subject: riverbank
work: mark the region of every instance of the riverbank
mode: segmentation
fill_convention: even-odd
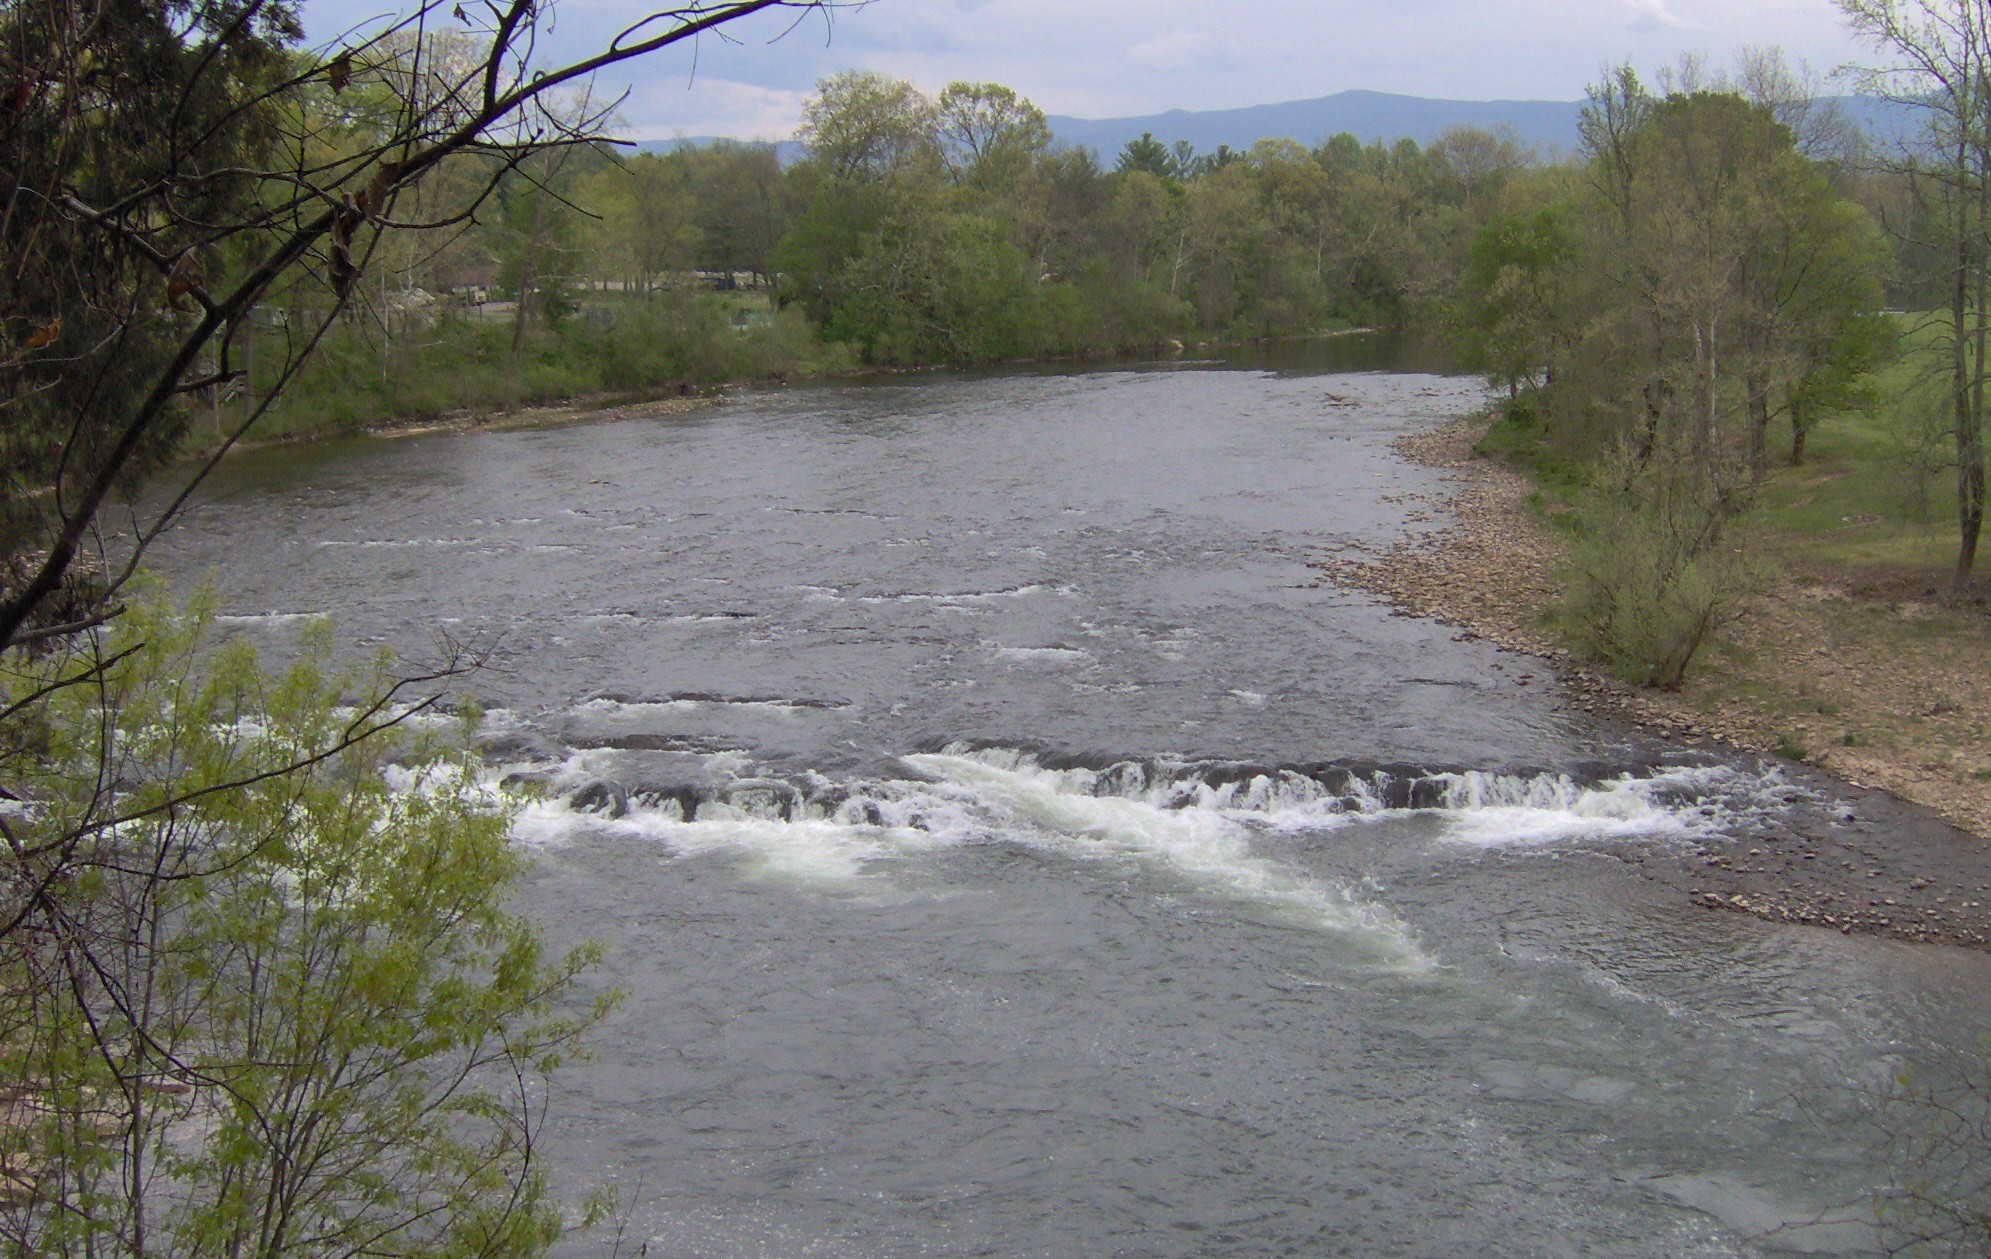
[[[724,395],[721,388],[696,389],[675,384],[652,391],[623,391],[585,395],[541,404],[490,408],[464,408],[439,414],[392,417],[353,429],[325,432],[300,432],[234,442],[227,452],[232,455],[256,450],[351,437],[390,439],[445,433],[549,427],[584,421],[685,413],[716,404]]]
[[[1632,687],[1573,658],[1553,637],[1543,618],[1558,597],[1567,543],[1531,505],[1532,480],[1475,452],[1491,421],[1481,415],[1402,439],[1395,446],[1405,459],[1446,470],[1448,491],[1432,507],[1450,518],[1441,528],[1407,539],[1383,555],[1325,561],[1319,579],[1381,596],[1404,614],[1434,619],[1503,648],[1544,657],[1556,665],[1573,707],[1665,738],[1781,757],[1868,791],[1866,799],[1893,821],[1891,843],[1848,845],[1826,834],[1737,840],[1732,851],[1704,850],[1676,869],[1657,860],[1649,868],[1701,904],[1779,920],[1981,947],[1991,940],[1991,764],[1991,690],[1982,661],[1991,658],[1991,619],[1971,610],[1951,614],[1917,599],[1888,599],[1797,575],[1778,580],[1676,695]],[[1949,826],[1895,804],[1890,796],[1931,811]]]
[[[311,408],[278,407],[256,428],[256,435],[230,444],[230,453],[353,437],[393,438],[437,433],[547,426],[579,421],[686,412],[714,404],[736,389],[821,381],[934,375],[963,369],[950,364],[862,365],[840,348],[818,345],[819,355],[789,358],[784,366],[757,362],[751,371],[664,377],[656,384],[608,389],[576,387],[514,398],[501,393],[446,405],[433,401],[399,412],[383,399],[367,410],[317,405]],[[1266,349],[1379,335],[1382,331],[1368,326],[1244,340],[1168,340],[1155,345],[1127,346],[1009,361],[991,366],[1010,369],[1077,367],[1146,361],[1253,348]],[[214,444],[201,445],[211,429],[204,421],[193,426],[185,457],[198,460],[213,454]],[[459,388],[443,396],[464,397],[470,392]],[[293,386],[292,394],[309,393],[305,386]]]

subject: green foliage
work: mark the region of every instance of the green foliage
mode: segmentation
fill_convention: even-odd
[[[1109,175],[1087,157],[1049,152],[1041,113],[1000,84],[956,84],[929,103],[909,85],[866,75],[843,75],[822,83],[807,109],[811,157],[789,176],[801,209],[775,257],[784,296],[874,363],[982,363],[1004,358],[1142,349],[1179,339],[1284,337],[1364,323],[1402,324],[1443,303],[1469,234],[1528,157],[1510,142],[1483,132],[1457,131],[1428,149],[1337,141],[1314,153],[1290,141],[1264,141],[1247,154],[1223,148],[1209,156],[1147,136],[1130,144]]]
[[[1670,478],[1609,494],[1591,505],[1592,528],[1572,546],[1571,580],[1563,614],[1577,649],[1633,682],[1669,690],[1680,688],[1696,656],[1716,631],[1739,616],[1762,579],[1759,566],[1738,545],[1738,529],[1721,504],[1706,500],[1692,483]]]
[[[1524,384],[1533,392],[1552,376],[1559,338],[1554,321],[1562,302],[1555,286],[1563,282],[1576,245],[1566,210],[1551,207],[1525,214],[1498,214],[1477,232],[1468,250],[1460,288],[1464,291],[1457,319],[1464,334],[1457,339],[1469,366],[1481,370],[1515,396]]]
[[[1585,115],[1586,159],[1578,182],[1548,171],[1518,188],[1533,205],[1500,212],[1481,227],[1464,260],[1458,339],[1472,360],[1532,411],[1572,459],[1602,459],[1628,442],[1646,458],[1663,443],[1692,460],[1703,477],[1727,485],[1760,483],[1768,472],[1770,429],[1779,418],[1788,423],[1796,450],[1820,412],[1857,403],[1863,380],[1886,356],[1883,325],[1874,312],[1881,300],[1887,252],[1871,214],[1838,193],[1827,167],[1802,155],[1772,107],[1727,90],[1682,92],[1654,99],[1628,70],[1594,91]]]
[[[35,699],[10,722],[4,770],[21,803],[5,818],[14,842],[4,871],[8,913],[22,917],[0,950],[0,1076],[17,1087],[0,1121],[0,1163],[16,1175],[0,1199],[0,1231],[12,1252],[42,1255],[530,1255],[544,1252],[560,1225],[533,1150],[533,1091],[605,1007],[564,1014],[572,984],[595,950],[548,958],[535,930],[506,906],[522,859],[508,841],[508,804],[482,788],[462,723],[393,707],[387,660],[353,672],[333,669],[322,631],[284,671],[266,673],[243,643],[215,643],[206,602],[182,617],[159,605],[135,608],[98,642],[44,658],[7,658],[0,702]]]
[[[454,312],[383,342],[379,328],[351,323],[337,327],[258,431],[266,437],[347,433],[389,421],[493,410],[606,393],[639,393],[670,385],[702,386],[729,381],[818,376],[846,369],[852,360],[839,344],[823,342],[798,310],[772,315],[714,295],[664,292],[647,299],[609,295],[586,295],[578,313],[556,327],[530,331],[515,362],[510,356],[511,324]],[[196,442],[214,431],[202,426],[191,435]]]
[[[1530,469],[1567,511],[1559,518],[1576,536],[1572,586],[1564,620],[1575,648],[1641,683],[1677,688],[1710,636],[1739,612],[1757,581],[1762,531],[1740,525],[1760,500],[1780,504],[1784,491],[1772,481],[1771,435],[1780,420],[1789,427],[1791,462],[1802,461],[1809,434],[1872,400],[1871,374],[1892,354],[1889,321],[1878,314],[1888,255],[1871,213],[1842,195],[1831,168],[1801,152],[1775,101],[1750,99],[1742,90],[1683,90],[1657,98],[1627,69],[1593,91],[1583,119],[1585,150],[1580,166],[1511,178],[1462,257],[1453,337],[1469,361],[1508,391],[1508,404],[1482,446]]]
[[[290,49],[300,35],[295,6],[136,0],[104,6],[55,1],[0,6],[0,75],[8,98],[0,114],[0,312],[0,598],[12,593],[14,560],[49,547],[49,500],[76,502],[106,468],[121,469],[118,488],[132,494],[172,457],[187,410],[169,405],[156,425],[128,434],[130,412],[148,395],[196,315],[183,290],[193,277],[226,271],[239,251],[214,238],[209,225],[233,217],[261,191],[252,171],[276,148],[271,86],[291,74]],[[72,202],[108,208],[144,232],[143,243],[103,229],[64,208]],[[174,280],[153,257],[176,258]],[[136,437],[128,457],[119,444]]]
[[[1155,138],[1151,132],[1144,132],[1140,138],[1128,142],[1116,161],[1116,170],[1123,174],[1139,172],[1161,179],[1174,179],[1181,173],[1168,146]]]
[[[954,83],[931,101],[906,82],[856,71],[823,81],[805,111],[809,159],[784,171],[771,146],[726,144],[620,158],[605,149],[563,146],[504,178],[479,219],[441,245],[385,234],[359,312],[334,328],[252,437],[346,432],[390,420],[532,404],[584,394],[831,371],[852,361],[894,365],[977,364],[1032,357],[1149,352],[1182,341],[1287,337],[1368,324],[1410,322],[1441,306],[1466,241],[1528,157],[1490,133],[1456,132],[1430,147],[1365,145],[1343,136],[1314,152],[1288,140],[1204,155],[1151,140],[1152,160],[1107,173],[1086,151],[1053,151],[1042,111],[999,83]],[[744,274],[785,313],[736,333],[688,295]],[[265,311],[253,336],[262,347],[252,399],[275,388],[280,328],[308,327],[314,310]],[[329,145],[393,99],[370,78],[350,89],[317,134]],[[486,158],[467,155],[434,175],[444,203],[497,174]],[[241,412],[208,395],[193,412],[192,446],[210,445]],[[464,314],[463,301],[474,291],[521,302],[503,329]],[[427,55],[452,56],[445,40]]]
[[[909,83],[868,71],[847,71],[822,81],[805,106],[801,137],[810,147],[813,156],[837,181],[874,182],[903,176],[923,168],[930,171],[939,163],[938,114],[935,105]]]
[[[1014,186],[1049,149],[1052,137],[1043,112],[1009,88],[1000,84],[953,82],[936,101],[939,134],[948,169],[957,181],[994,189]]]

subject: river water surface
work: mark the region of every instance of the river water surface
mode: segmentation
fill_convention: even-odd
[[[331,615],[344,637],[425,654],[444,638],[497,649],[475,689],[491,712],[493,772],[543,786],[516,831],[537,853],[527,903],[557,941],[602,940],[626,1000],[550,1097],[547,1146],[565,1189],[616,1183],[627,1210],[625,1253],[698,1256],[1861,1253],[1875,1241],[1849,1204],[1884,1175],[1841,1087],[1875,1085],[1924,1049],[1976,1038],[1982,958],[1697,911],[1644,864],[1683,860],[1701,839],[1767,827],[1859,828],[1831,786],[1751,761],[1642,746],[1562,711],[1548,670],[1339,590],[1313,588],[1309,562],[1427,528],[1438,475],[1392,456],[1389,440],[1478,405],[1472,380],[1319,361],[872,382],[743,395],[690,414],[265,452],[233,460],[162,556],[177,578],[220,569],[230,625],[279,646],[302,615]]]

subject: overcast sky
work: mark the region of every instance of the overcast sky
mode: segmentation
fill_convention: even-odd
[[[816,17],[775,41],[787,22],[760,17],[735,26],[737,44],[707,36],[692,53],[662,55],[630,68],[625,77],[632,94],[623,111],[625,135],[662,139],[676,134],[785,139],[811,85],[825,74],[856,66],[904,77],[933,92],[958,78],[1010,84],[1050,113],[1096,118],[1265,104],[1364,89],[1455,99],[1576,99],[1604,64],[1629,60],[1648,72],[1692,50],[1726,60],[1744,46],[1778,45],[1823,73],[1859,56],[1831,0],[872,0],[867,8],[838,14],[829,29]],[[649,8],[640,0],[556,0],[552,51],[580,51]],[[312,36],[327,39],[341,25],[384,10],[363,0],[306,0]]]

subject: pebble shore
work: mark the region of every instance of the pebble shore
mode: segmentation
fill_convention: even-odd
[[[1788,765],[1794,780],[1833,775],[1834,797],[1853,800],[1847,816],[1768,825],[1682,851],[1626,852],[1626,858],[1700,908],[1837,931],[1975,948],[1991,948],[1991,801],[1991,790],[1954,789],[1936,767],[1865,749],[1860,755],[1823,758],[1825,765]],[[1411,536],[1383,554],[1323,560],[1316,583],[1361,590],[1385,601],[1398,612],[1455,626],[1460,637],[1543,658],[1555,667],[1568,707],[1664,741],[1768,756],[1780,738],[1758,711],[1742,703],[1707,703],[1627,685],[1572,658],[1543,628],[1543,611],[1558,597],[1565,545],[1528,505],[1533,486],[1525,476],[1474,454],[1489,420],[1475,416],[1400,439],[1394,447],[1406,460],[1446,470],[1447,492],[1434,512],[1412,511],[1411,520],[1444,521],[1436,530]],[[1799,601],[1789,601],[1752,627],[1759,636],[1794,633],[1781,619],[1801,614]]]

